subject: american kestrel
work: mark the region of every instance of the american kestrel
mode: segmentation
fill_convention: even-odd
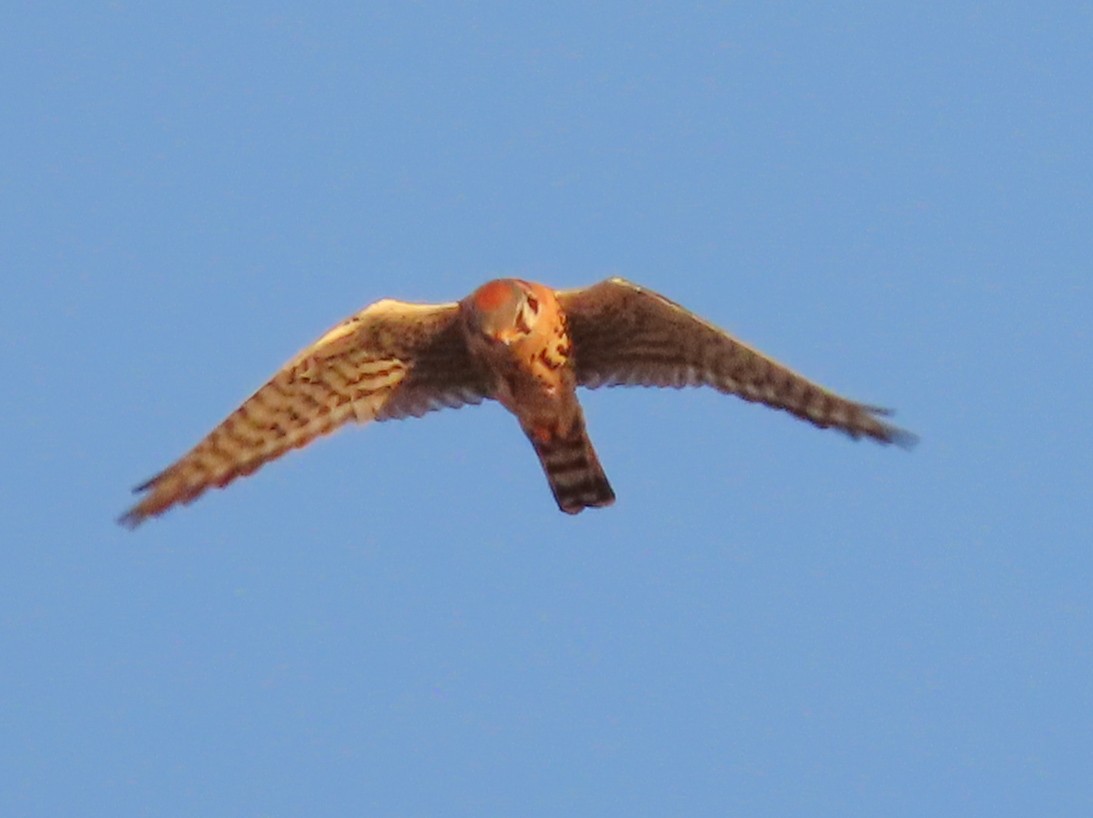
[[[519,279],[490,280],[457,304],[425,305],[383,299],[339,324],[297,355],[180,460],[134,490],[148,493],[119,520],[131,528],[179,503],[190,503],[210,487],[219,487],[345,423],[421,416],[436,409],[496,399],[514,415],[536,451],[559,509],[570,514],[611,504],[616,499],[587,433],[575,387],[634,385],[668,387],[705,386],[786,411],[821,428],[835,428],[851,436],[909,446],[914,436],[879,419],[887,411],[843,398],[814,383],[660,295],[618,277],[584,288],[560,291]]]

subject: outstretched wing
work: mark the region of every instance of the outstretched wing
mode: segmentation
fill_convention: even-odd
[[[333,328],[288,363],[179,461],[134,490],[148,494],[118,521],[131,528],[179,503],[190,503],[210,487],[222,487],[292,449],[300,447],[350,421],[364,422],[422,415],[431,410],[480,402],[491,391],[487,374],[468,353],[458,324],[458,305],[418,305],[386,300],[374,304]]]
[[[633,385],[672,387],[705,386],[789,412],[820,427],[838,429],[854,438],[866,436],[881,442],[911,446],[916,437],[877,418],[888,411],[843,398],[768,357],[659,294],[617,277],[586,288],[559,292],[558,299],[567,316],[579,385],[589,387]]]

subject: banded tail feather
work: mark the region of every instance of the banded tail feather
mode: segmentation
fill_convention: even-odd
[[[579,415],[566,435],[559,434],[554,430],[524,429],[538,456],[549,485],[559,508],[567,514],[576,514],[589,507],[604,507],[612,504],[616,498],[587,433],[583,418]]]

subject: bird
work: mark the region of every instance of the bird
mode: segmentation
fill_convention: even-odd
[[[491,279],[459,302],[432,305],[383,299],[342,321],[295,356],[178,461],[133,490],[144,496],[118,520],[131,529],[179,504],[189,504],[211,487],[221,488],[290,451],[347,424],[422,416],[434,410],[496,400],[514,416],[535,451],[559,509],[568,514],[611,505],[616,497],[588,434],[576,389],[634,385],[656,387],[703,386],[787,412],[818,427],[836,429],[851,437],[911,448],[916,436],[883,420],[891,411],[847,399],[815,383],[656,292],[616,276],[583,288],[560,290],[517,278]]]

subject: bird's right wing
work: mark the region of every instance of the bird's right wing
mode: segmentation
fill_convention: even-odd
[[[302,446],[352,420],[360,422],[417,416],[438,408],[479,402],[491,392],[488,375],[468,353],[460,330],[457,304],[421,305],[385,300],[376,303],[338,325],[295,356],[266,383],[176,463],[134,490],[148,493],[118,521],[131,528],[179,503],[190,503],[210,487],[222,487],[292,449]]]
[[[672,387],[705,386],[786,411],[817,426],[836,428],[855,438],[865,435],[882,443],[914,444],[915,436],[877,418],[887,411],[846,399],[813,382],[659,294],[616,277],[585,288],[560,292],[557,297],[567,318],[579,384],[588,387],[631,385]]]

